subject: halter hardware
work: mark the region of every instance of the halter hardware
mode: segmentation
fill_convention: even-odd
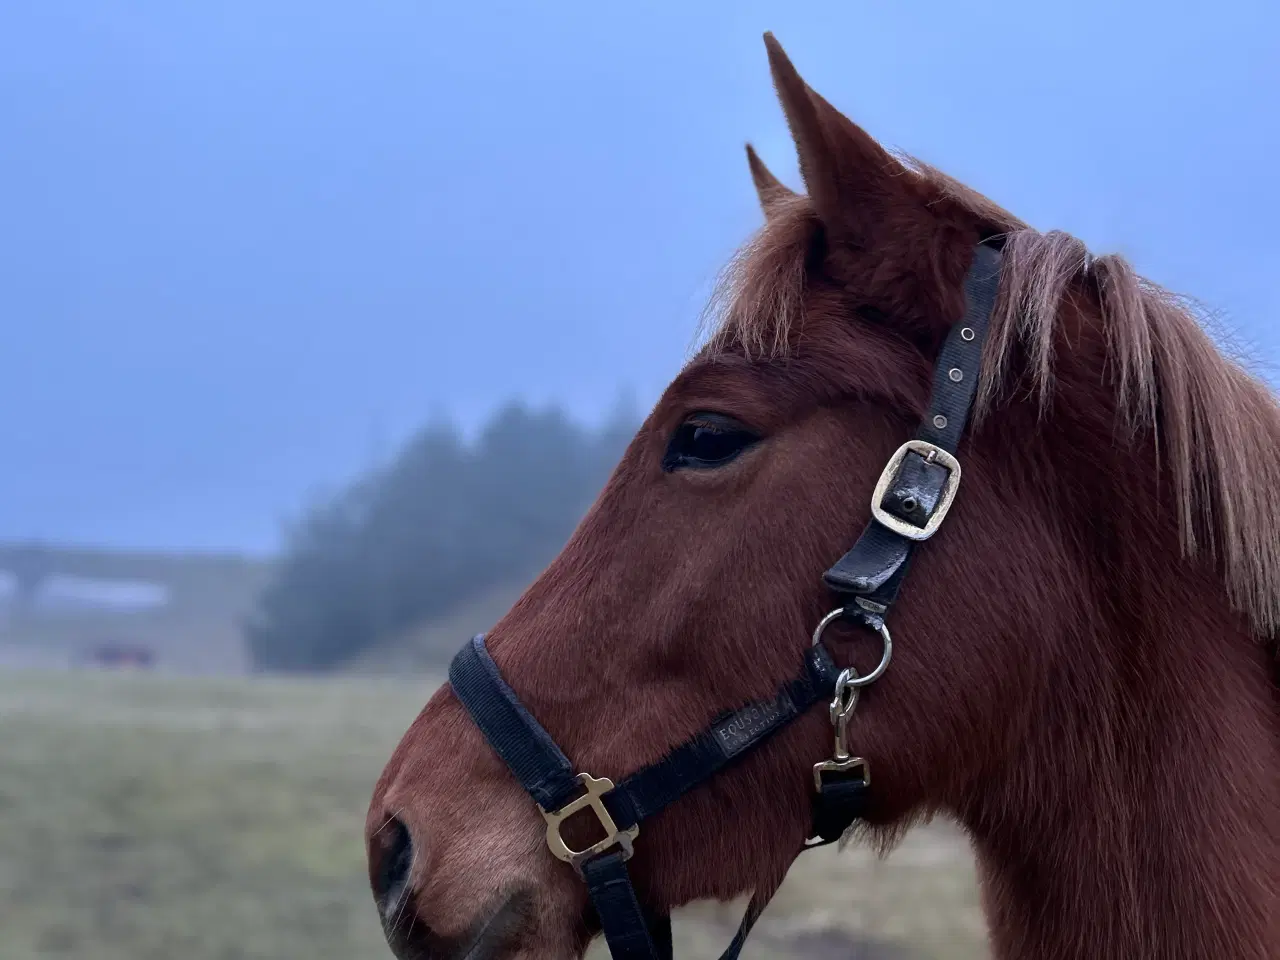
[[[861,622],[874,617],[874,622],[863,623],[880,635],[882,647],[881,657],[875,668],[865,676],[859,676],[846,669],[837,681],[837,694],[844,686],[855,690],[873,682],[885,672],[891,659],[893,650],[892,637],[882,618],[887,607],[858,597],[854,607],[840,607],[831,611],[820,620],[813,633],[811,642],[814,647],[821,644],[826,630],[837,621],[852,619]],[[831,704],[831,722],[836,723],[836,701]],[[856,696],[849,708],[850,714],[856,701]]]
[[[956,457],[935,443],[913,438],[900,446],[887,463],[874,489],[871,506],[874,518],[885,527],[913,541],[926,541],[937,532],[954,502],[961,478],[961,466]],[[922,527],[885,507],[885,497],[900,479],[907,457],[912,454],[922,457],[924,465],[935,465],[946,470],[948,475],[937,495],[937,501],[931,510],[925,510],[925,505],[919,502],[919,493],[909,494],[902,499],[907,501],[905,513],[925,512],[927,517]]]
[[[869,761],[861,757],[846,756],[844,759],[834,758],[822,761],[814,765],[813,770],[815,791],[821,793],[829,786],[830,781],[827,775],[836,775],[842,778],[853,779],[848,775],[855,774],[860,785],[864,789],[869,787],[871,781]]]
[[[840,778],[847,783],[855,780],[864,791],[870,784],[870,763],[863,758],[850,756],[847,745],[847,724],[857,705],[863,683],[858,682],[867,678],[860,678],[853,668],[845,668],[837,678],[834,695],[829,707],[829,716],[834,732],[834,744],[832,757],[814,765],[813,772],[815,792],[821,796],[835,778]]]
[[[841,604],[818,622],[800,672],[772,697],[729,712],[652,764],[615,781],[578,772],[500,674],[480,634],[453,658],[448,675],[453,690],[489,743],[534,800],[546,821],[546,842],[553,856],[572,865],[584,882],[614,960],[670,960],[672,947],[670,917],[647,908],[637,895],[627,869],[641,821],[660,811],[824,700],[835,731],[832,757],[813,765],[812,828],[800,851],[838,841],[863,813],[869,795],[870,763],[848,753],[846,729],[863,687],[877,679],[888,667],[893,645],[884,618],[897,597],[915,548],[937,532],[955,500],[962,470],[955,456],[976,389],[983,345],[998,286],[1001,255],[995,245],[979,244],[965,279],[966,316],[952,326],[936,362],[930,408],[915,437],[897,449],[882,472],[874,490],[871,521],[848,551],[822,577]],[[883,645],[880,661],[868,675],[837,667],[823,641],[823,632],[837,620],[859,624],[879,634]],[[561,834],[565,819],[590,807],[605,836],[583,850],[571,850]],[[736,960],[751,929],[777,886],[757,889],[735,936],[720,960]]]
[[[616,847],[620,850],[623,860],[629,860],[633,854],[633,844],[639,833],[638,823],[624,829],[618,828],[601,798],[614,790],[614,782],[607,778],[596,778],[587,773],[579,773],[576,778],[586,790],[583,794],[557,809],[548,811],[539,805],[539,809],[546,823],[546,842],[552,854],[561,860],[572,864],[581,872],[581,863],[586,859]],[[562,823],[577,812],[590,808],[606,836],[582,850],[572,850],[564,840],[561,831]]]

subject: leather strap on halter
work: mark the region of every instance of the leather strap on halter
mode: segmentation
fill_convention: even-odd
[[[649,818],[710,777],[734,759],[759,744],[815,704],[831,699],[839,670],[824,647],[816,645],[805,652],[801,674],[781,688],[774,697],[722,715],[703,730],[654,763],[627,776],[600,797],[618,831],[626,830]],[[478,635],[455,656],[448,671],[451,686],[485,736],[524,787],[544,811],[560,810],[583,793],[583,786],[566,757],[506,684],[484,645],[484,635]]]
[[[701,783],[816,704],[832,699],[839,670],[824,647],[816,644],[804,654],[802,671],[772,698],[725,714],[656,762],[633,773],[597,795],[609,818],[597,816],[615,840]],[[478,635],[455,656],[448,675],[453,690],[493,748],[545,813],[554,813],[582,800],[584,784],[560,749],[505,682],[485,646],[483,635]],[[629,838],[625,844],[571,860],[586,884],[614,960],[646,960],[670,956],[669,917],[646,911],[634,892],[626,865],[631,853]],[[733,960],[768,899],[757,894],[724,960]],[[860,812],[862,788],[854,788],[843,797],[849,823]]]
[[[965,429],[978,384],[983,348],[998,289],[1001,252],[984,244],[977,247],[965,281],[966,312],[961,321],[953,325],[936,360],[930,406],[914,439],[954,456]],[[925,539],[904,535],[874,515],[853,547],[824,574],[824,582],[835,593],[853,601],[846,609],[847,617],[878,629],[897,596],[916,547]],[[949,468],[925,452],[907,451],[877,506],[890,517],[924,532],[942,504],[948,483],[958,483],[959,465]]]
[[[727,713],[659,760],[615,783],[574,771],[572,764],[501,676],[480,635],[462,648],[450,665],[450,686],[488,741],[539,806],[547,823],[548,845],[554,855],[572,864],[583,880],[614,960],[671,960],[672,945],[669,915],[649,909],[637,896],[626,865],[641,823],[711,777],[818,703],[833,698],[840,671],[819,641],[806,652],[801,672],[771,699]],[[889,646],[883,617],[896,599],[916,546],[938,531],[959,485],[960,465],[954,456],[965,428],[977,386],[984,342],[998,287],[1001,253],[980,243],[965,280],[966,313],[950,330],[937,360],[930,408],[915,438],[899,449],[883,472],[873,497],[873,517],[851,550],[825,573],[824,582],[846,602],[839,615],[881,632]],[[822,769],[815,787],[811,839],[799,852],[837,841],[863,812],[868,794],[867,776]],[[559,832],[562,820],[591,809],[606,836],[581,852],[570,849]],[[735,937],[720,960],[736,960],[749,932],[777,888],[757,889]]]

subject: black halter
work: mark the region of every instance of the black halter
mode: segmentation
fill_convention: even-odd
[[[813,830],[804,850],[838,840],[862,813],[870,785],[869,764],[844,750],[844,727],[861,686],[877,678],[887,665],[892,645],[884,617],[897,596],[915,547],[937,531],[952,504],[960,479],[960,466],[955,457],[976,389],[984,341],[997,290],[1001,256],[996,248],[979,244],[965,280],[966,313],[951,330],[938,357],[929,411],[915,437],[897,450],[884,469],[872,497],[872,519],[850,551],[825,573],[824,581],[843,604],[820,621],[798,676],[780,689],[775,697],[724,715],[659,760],[617,782],[574,771],[573,765],[505,682],[478,635],[456,655],[448,672],[452,688],[488,741],[538,805],[547,823],[547,843],[553,855],[571,864],[584,881],[614,960],[660,960],[671,957],[670,917],[647,910],[637,898],[626,865],[643,822],[821,701],[829,701],[836,730],[836,755],[814,767]],[[835,620],[854,621],[878,632],[885,647],[879,666],[865,677],[837,667],[821,641],[824,629]],[[560,833],[563,820],[589,807],[605,836],[584,850],[570,850]],[[773,891],[757,891],[723,960],[734,960]]]

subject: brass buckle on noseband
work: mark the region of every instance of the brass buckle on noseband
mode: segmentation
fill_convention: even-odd
[[[548,811],[538,805],[546,824],[546,842],[552,854],[561,860],[578,867],[584,859],[606,851],[616,845],[622,852],[624,861],[633,855],[633,843],[639,833],[638,824],[620,831],[602,801],[603,796],[614,789],[614,783],[606,778],[595,778],[587,773],[580,773],[576,777],[586,790],[583,794],[556,810]],[[604,838],[582,850],[573,850],[566,843],[561,834],[561,825],[568,818],[589,806],[605,834]]]

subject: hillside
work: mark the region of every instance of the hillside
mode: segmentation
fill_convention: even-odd
[[[402,633],[391,637],[358,656],[349,666],[350,672],[358,674],[397,674],[406,671],[444,671],[453,655],[473,635],[490,630],[523,593],[527,585],[524,579],[488,589],[435,621],[418,625]]]

